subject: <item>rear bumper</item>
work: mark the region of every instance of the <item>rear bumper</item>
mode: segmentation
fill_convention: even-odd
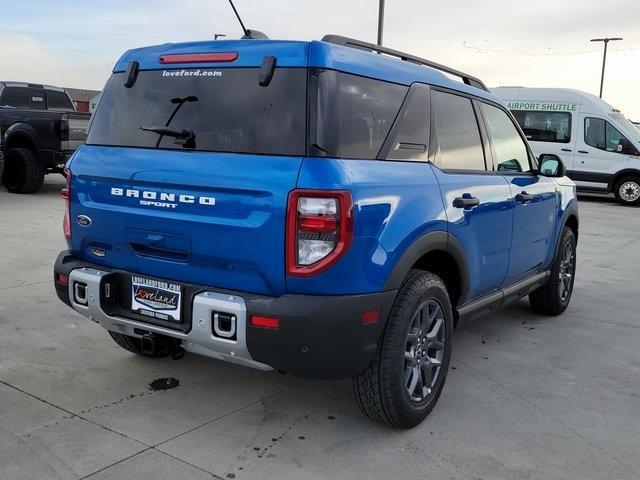
[[[179,326],[137,318],[133,315],[124,316],[105,307],[101,298],[104,283],[111,275],[128,273],[82,262],[66,251],[59,255],[54,268],[54,282],[57,294],[63,302],[109,330],[139,337],[147,332],[165,335],[180,340],[187,351],[264,370],[275,368],[300,376],[322,378],[344,378],[363,371],[372,360],[397,291],[389,291],[372,294],[336,296],[286,295],[279,297],[270,297],[193,285],[185,286],[183,313],[183,324]],[[214,335],[212,315],[214,311],[234,314],[237,319],[237,335],[234,340],[224,339]],[[274,317],[280,321],[276,330],[256,327],[249,322],[252,315]],[[88,285],[87,305],[79,305],[73,298],[74,283],[78,280]],[[362,324],[362,312],[371,310],[380,310],[379,321],[369,324]],[[68,275],[68,286],[58,282],[59,274]]]

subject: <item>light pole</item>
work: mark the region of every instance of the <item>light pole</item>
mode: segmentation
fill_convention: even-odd
[[[591,42],[604,42],[604,52],[603,57],[602,70],[600,88],[600,98],[602,98],[603,88],[604,77],[606,61],[607,49],[608,43],[611,41],[620,41],[624,38],[616,37],[614,38],[607,38],[591,39]]]
[[[377,44],[382,47],[383,35],[384,13],[385,0],[379,0],[379,8],[378,25]]]

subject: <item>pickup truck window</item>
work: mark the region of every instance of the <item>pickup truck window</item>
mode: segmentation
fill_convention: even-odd
[[[530,171],[528,152],[523,140],[517,130],[513,122],[505,112],[498,108],[482,102],[481,106],[487,125],[489,134],[495,155],[495,167],[497,171],[508,173],[518,173]]]
[[[124,88],[125,73],[116,73],[109,80],[91,124],[86,144],[156,148],[167,149],[191,149],[207,151],[283,155],[304,155],[306,143],[306,114],[307,70],[300,68],[277,68],[269,85],[265,87],[259,86],[260,68],[197,68],[191,69],[140,71],[134,87]],[[188,141],[178,136],[164,135],[152,130],[164,127],[179,132],[193,133],[193,138]]]
[[[75,111],[74,107],[69,98],[67,94],[63,92],[51,90],[47,90],[46,94],[48,109],[58,111]]]
[[[512,112],[529,141],[561,143],[569,143],[571,136],[571,113],[565,112],[524,111],[523,111],[514,111]]]
[[[30,102],[30,108],[36,110],[47,110],[47,99],[44,90],[38,90],[28,89],[28,93]]]
[[[24,109],[29,108],[29,98],[28,93],[26,88],[16,87],[5,87],[2,91],[2,96],[0,99],[0,107],[10,107]]]
[[[434,90],[432,94],[432,110],[436,128],[437,148],[435,154],[434,163],[442,169],[461,170],[485,170],[485,159],[478,125],[471,101],[469,98]]]

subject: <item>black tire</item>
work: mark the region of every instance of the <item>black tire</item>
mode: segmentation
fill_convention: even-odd
[[[31,150],[23,148],[12,148],[7,151],[5,158],[4,170],[2,176],[3,183],[9,192],[19,194],[35,193],[42,185],[44,181],[44,172],[35,154]]]
[[[629,176],[621,179],[617,182],[614,188],[614,194],[618,202],[622,204],[631,206],[640,205],[640,177],[634,176]]]
[[[564,312],[569,304],[571,297],[575,278],[576,264],[576,238],[573,232],[569,227],[565,227],[562,234],[558,251],[551,270],[551,275],[546,284],[536,290],[529,295],[529,301],[532,309],[537,313],[553,316],[559,315]]]
[[[360,409],[366,416],[383,424],[396,428],[411,428],[422,422],[433,409],[444,387],[449,365],[452,345],[453,317],[450,299],[445,285],[439,277],[429,272],[412,270],[407,277],[396,298],[377,352],[368,368],[363,372],[353,377],[353,388]],[[439,306],[441,315],[417,327],[415,321],[421,309],[428,312],[428,318]],[[411,337],[423,338],[422,348],[417,342],[418,349],[428,347],[422,351],[423,365],[417,366],[419,351],[414,351],[411,357]],[[443,332],[443,337],[438,339],[438,351],[432,351],[429,336],[434,332]],[[413,393],[409,393],[416,369],[420,384],[414,385]],[[429,369],[430,387],[425,386],[427,375],[423,369]],[[428,322],[427,333],[416,334],[416,327],[421,333]],[[438,359],[439,367],[430,361]],[[416,391],[421,398],[413,398]]]

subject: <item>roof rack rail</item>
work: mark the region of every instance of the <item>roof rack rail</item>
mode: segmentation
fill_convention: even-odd
[[[323,37],[321,41],[349,47],[374,53],[380,53],[399,58],[399,59],[413,63],[430,67],[455,76],[460,77],[465,84],[481,89],[488,92],[489,90],[481,80],[477,78],[457,70],[417,56],[359,40],[337,35],[330,34]]]

